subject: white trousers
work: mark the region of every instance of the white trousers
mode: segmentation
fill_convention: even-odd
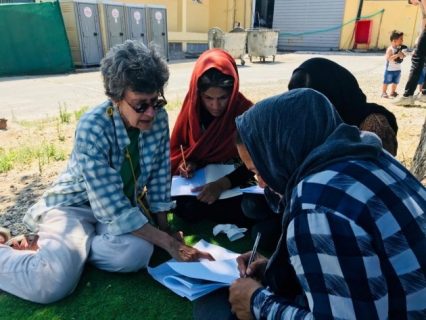
[[[81,275],[85,262],[88,261],[100,269],[113,272],[133,272],[147,266],[153,251],[153,244],[130,234],[113,236],[106,233],[106,228],[96,220],[90,208],[66,207],[49,211],[39,226],[38,251],[17,250],[5,245],[0,245],[0,289],[23,299],[44,304],[54,302],[70,294],[75,288]]]

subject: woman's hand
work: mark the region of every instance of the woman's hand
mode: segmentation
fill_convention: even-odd
[[[267,259],[258,253],[257,252],[256,257],[254,260],[249,266],[247,265],[251,254],[251,250],[237,257],[237,265],[241,278],[250,277],[256,279],[260,281],[263,279],[268,259]]]
[[[197,168],[198,167],[196,163],[190,161],[186,161],[186,166],[183,160],[178,167],[179,175],[185,178],[191,178],[194,174],[194,173]]]
[[[240,278],[235,281],[230,287],[229,301],[231,305],[231,311],[236,315],[238,319],[244,320],[249,319],[253,319],[251,312],[250,304],[251,298],[253,294],[257,289],[263,286],[257,281],[251,278]]]
[[[151,224],[147,223],[140,228],[132,232],[133,235],[142,238],[149,242],[162,248],[168,252],[173,258],[179,261],[196,261],[202,259],[215,260],[209,253],[200,251],[198,249],[185,245],[183,241],[183,233],[179,232],[172,236],[165,232],[154,227]]]
[[[171,256],[175,259],[179,261],[187,262],[192,261],[197,261],[201,259],[207,259],[211,261],[215,260],[214,259],[210,254],[206,252],[200,251],[198,249],[185,245],[184,243],[173,238],[173,239],[168,251]]]
[[[196,196],[198,200],[205,203],[210,204],[214,203],[220,196],[222,192],[230,188],[231,184],[228,178],[227,177],[223,177],[213,182],[205,184],[205,185],[194,188],[190,191],[194,192],[198,192],[200,193]]]

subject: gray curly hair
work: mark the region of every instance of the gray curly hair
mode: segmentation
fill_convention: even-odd
[[[134,40],[126,40],[123,44],[119,44],[111,48],[104,57],[101,62],[101,71],[106,95],[114,101],[118,101],[122,99],[126,89],[133,91],[144,93],[163,92],[164,87],[169,78],[169,72],[167,64],[164,58],[162,58],[156,46],[152,45],[146,47],[142,42]]]

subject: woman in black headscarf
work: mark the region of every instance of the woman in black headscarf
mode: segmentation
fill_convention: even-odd
[[[394,157],[383,151],[379,137],[344,123],[328,99],[317,91],[305,88],[295,90],[263,100],[236,119],[238,151],[247,168],[253,171],[262,185],[267,186],[280,196],[283,209],[282,236],[269,262],[258,255],[254,262],[247,266],[251,252],[241,255],[237,260],[241,277],[231,285],[229,299],[231,310],[240,319],[390,319],[425,318],[426,248],[426,189]]]
[[[362,91],[356,79],[351,72],[333,61],[323,58],[312,58],[301,64],[293,73],[288,86],[289,90],[300,88],[312,88],[324,94],[332,103],[345,123],[356,126],[364,131],[369,131],[378,135],[382,141],[383,148],[396,157],[397,151],[397,134],[398,128],[395,116],[383,106],[373,103],[367,103],[365,94]]]

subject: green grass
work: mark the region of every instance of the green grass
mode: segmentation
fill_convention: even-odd
[[[59,108],[59,118],[61,123],[70,123],[71,121],[71,117],[72,113],[69,112],[68,113],[66,104],[63,105],[63,107],[60,103]]]
[[[36,160],[39,162],[39,166],[43,166],[53,161],[58,161],[65,160],[65,152],[56,145],[51,143],[43,143],[33,146],[27,145],[21,146],[7,150],[0,148],[0,173],[6,172],[16,167],[29,164]]]
[[[0,293],[0,320],[20,320],[24,319],[33,320],[87,320],[91,319],[100,320],[121,319],[125,320],[136,319],[146,319],[165,320],[176,319],[183,320],[192,318],[192,307],[191,302],[178,296],[151,278],[145,270],[134,273],[126,274],[110,273],[98,270],[91,266],[87,265],[75,292],[68,297],[56,303],[49,305],[40,305],[28,302],[4,293]],[[172,223],[175,229],[182,229],[186,235],[185,242],[193,244],[202,239],[225,247],[237,252],[245,252],[251,248],[252,243],[248,236],[233,242],[229,242],[226,236],[222,234],[213,238],[212,231],[214,223],[206,222],[192,225],[188,225],[176,218]],[[157,247],[149,265],[154,266],[169,259],[168,255]]]
[[[23,127],[27,128],[29,129],[34,128],[40,131],[42,131],[45,127],[50,125],[51,123],[56,121],[57,118],[53,117],[45,117],[45,118],[37,120],[26,120],[16,121],[16,123]]]
[[[42,119],[29,121],[22,121],[16,122],[21,126],[28,129],[28,135],[36,137],[34,141],[37,141],[39,135],[41,136],[45,135],[46,130],[50,127],[56,126],[56,140],[49,142],[43,141],[40,143],[26,142],[14,148],[0,148],[0,174],[22,166],[32,164],[30,163],[38,161],[39,171],[41,172],[44,166],[54,161],[63,161],[66,157],[66,152],[62,147],[66,139],[64,131],[64,126],[70,124],[75,125],[86,111],[88,111],[89,107],[83,106],[72,113],[67,111],[66,106],[59,105],[59,117],[47,117]]]
[[[89,109],[89,107],[88,106],[84,106],[79,109],[80,110],[74,111],[74,116],[77,123],[85,112],[86,113]]]

